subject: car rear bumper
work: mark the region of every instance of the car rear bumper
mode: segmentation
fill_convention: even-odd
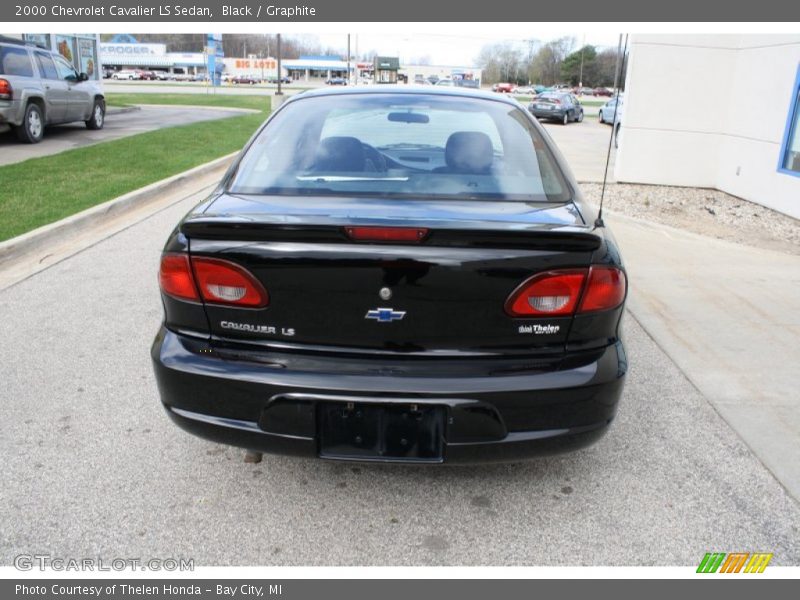
[[[4,101],[0,100],[0,130],[4,130],[3,126],[7,127],[12,126],[17,126],[21,125],[24,117],[24,113],[22,110],[22,103],[18,100]]]
[[[413,411],[437,406],[443,416],[442,455],[435,462],[450,464],[517,460],[533,456],[573,450],[593,443],[604,434],[614,417],[628,364],[621,342],[561,362],[561,367],[535,367],[515,374],[498,367],[497,359],[468,358],[471,377],[444,367],[431,377],[430,364],[422,377],[412,369],[401,374],[386,374],[374,357],[347,359],[347,368],[333,359],[326,368],[324,357],[308,361],[291,354],[262,353],[262,361],[217,352],[206,342],[161,328],[151,349],[161,399],[170,417],[180,427],[202,438],[264,452],[314,457],[321,455],[320,416],[322,407],[341,406],[344,412],[371,407],[410,407]],[[421,462],[396,456],[347,456],[332,456],[343,460],[374,460],[386,462]]]
[[[537,118],[541,118],[562,120],[566,111],[560,109],[558,110],[547,110],[531,109],[530,111],[533,116]]]

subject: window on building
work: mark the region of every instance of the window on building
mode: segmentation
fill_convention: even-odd
[[[793,91],[792,101],[790,105],[790,112],[781,153],[781,162],[779,170],[800,176],[800,67],[798,67],[798,72]]]

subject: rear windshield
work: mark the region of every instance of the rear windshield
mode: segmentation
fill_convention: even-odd
[[[241,194],[264,194],[361,195],[410,198],[431,197],[566,202],[571,199],[570,189],[546,143],[523,109],[501,102],[460,97],[413,94],[355,94],[301,99],[289,104],[265,127],[243,158],[229,185],[229,192]]]
[[[33,77],[33,68],[28,51],[24,48],[19,48],[4,46],[0,46],[0,75],[17,76]]]

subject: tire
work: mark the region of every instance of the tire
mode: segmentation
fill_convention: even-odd
[[[97,98],[94,103],[91,116],[89,120],[85,121],[86,127],[91,130],[99,130],[103,128],[105,120],[105,101],[101,98]]]
[[[565,112],[561,122],[562,125],[567,125],[569,122],[569,113],[567,112]]]
[[[606,123],[605,122],[603,115],[603,111],[602,110],[598,112],[599,116],[599,122],[602,124]]]
[[[585,111],[581,110],[578,115],[576,122],[579,123],[583,122],[584,118],[584,112]]]
[[[29,103],[26,107],[22,125],[16,127],[15,131],[19,140],[25,143],[34,144],[39,142],[43,139],[45,123],[41,110],[37,104]]]

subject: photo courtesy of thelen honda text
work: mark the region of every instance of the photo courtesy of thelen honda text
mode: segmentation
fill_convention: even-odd
[[[605,434],[614,418],[628,367],[620,331],[628,281],[617,244],[595,209],[585,203],[567,164],[542,126],[517,101],[498,94],[458,88],[369,86],[304,92],[288,99],[252,138],[213,193],[180,221],[162,250],[159,277],[165,315],[151,351],[162,402],[169,416],[182,428],[204,438],[253,450],[339,460],[450,464],[513,460],[587,446]]]

